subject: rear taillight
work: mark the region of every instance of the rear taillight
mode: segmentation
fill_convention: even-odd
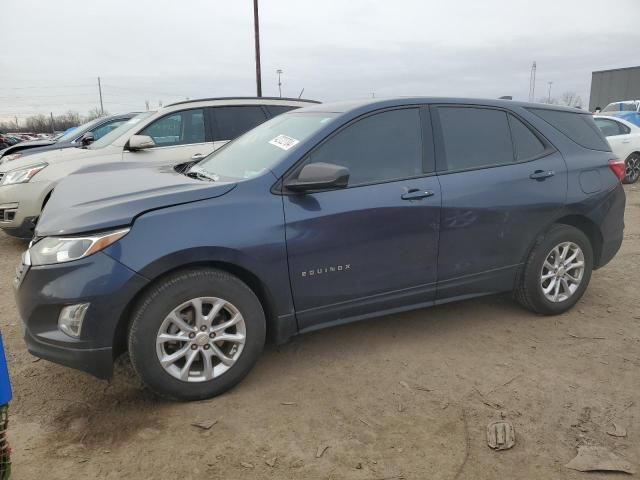
[[[610,159],[609,162],[609,166],[612,171],[620,181],[625,177],[626,173],[626,166],[624,160],[614,159]]]

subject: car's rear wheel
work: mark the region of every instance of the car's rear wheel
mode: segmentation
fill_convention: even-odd
[[[623,179],[623,183],[628,184],[633,184],[637,182],[640,177],[640,153],[632,153],[625,161],[625,176]]]
[[[134,313],[129,334],[129,353],[134,368],[148,388],[163,397],[181,400],[195,400],[208,398],[221,394],[234,386],[248,373],[255,363],[264,345],[266,328],[264,312],[258,299],[250,288],[237,278],[222,271],[210,269],[194,269],[176,273],[162,280],[144,295]]]
[[[567,225],[554,225],[545,235],[540,237],[530,253],[521,273],[518,286],[515,291],[516,298],[524,307],[537,313],[548,315],[563,313],[575,305],[584,293],[589,283],[593,266],[593,251],[590,241],[583,232],[574,227]]]

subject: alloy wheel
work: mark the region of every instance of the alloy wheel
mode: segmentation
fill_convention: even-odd
[[[636,182],[640,176],[640,156],[636,154],[632,154],[625,162],[625,182],[630,184]]]
[[[540,277],[540,286],[545,297],[549,302],[558,303],[568,300],[578,289],[582,281],[585,269],[585,261],[583,251],[576,243],[570,242],[563,242],[553,248],[548,254],[542,266]]]
[[[246,338],[246,327],[244,318],[238,309],[228,301],[215,297],[198,297],[183,303],[171,311],[163,321],[157,333],[156,344],[157,357],[163,369],[173,377],[186,382],[203,382],[217,378],[231,368],[242,354]]]

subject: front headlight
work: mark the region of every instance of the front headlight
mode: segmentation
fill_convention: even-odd
[[[92,235],[76,237],[46,237],[34,244],[28,251],[30,260],[30,264],[34,266],[45,265],[67,262],[83,258],[98,252],[108,247],[126,235],[131,230],[129,228],[114,231]]]
[[[18,169],[6,172],[2,180],[1,185],[8,185],[12,184],[25,183],[29,181],[34,176],[48,165],[47,163],[42,163],[21,169]]]
[[[22,157],[22,153],[15,153],[7,155],[6,155],[1,158],[2,161],[10,161],[18,159]]]

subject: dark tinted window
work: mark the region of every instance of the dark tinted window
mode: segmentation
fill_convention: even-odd
[[[613,136],[625,134],[629,134],[630,130],[627,126],[619,122],[610,119],[602,118],[594,118],[595,123],[601,131],[605,136]]]
[[[517,161],[525,161],[538,156],[545,151],[545,146],[529,128],[519,120],[513,116],[509,114],[509,122],[511,129],[512,139],[514,146]]]
[[[170,146],[205,142],[204,114],[202,109],[196,109],[178,112],[164,116],[149,125],[138,134],[143,135],[147,135],[152,137],[157,146]]]
[[[353,185],[380,182],[417,176],[422,174],[422,149],[421,128],[419,110],[415,108],[389,111],[367,117],[349,126],[331,138],[310,155],[308,163],[322,162],[335,164],[347,167],[350,172],[349,185]]]
[[[273,117],[294,109],[299,108],[297,107],[292,106],[272,105],[267,105],[266,108],[271,118],[272,117]]]
[[[595,150],[610,151],[610,148],[603,134],[598,128],[590,114],[574,113],[554,110],[538,109],[529,109],[535,114],[547,122],[576,143],[586,148]]]
[[[266,121],[266,117],[264,112],[260,106],[231,106],[227,107],[217,107],[213,108],[216,126],[216,141],[227,140],[231,140],[239,136]]]
[[[438,111],[442,131],[444,151],[448,170],[456,170],[512,163],[514,159],[514,155],[509,126],[506,113],[499,110],[465,107],[439,107]]]

